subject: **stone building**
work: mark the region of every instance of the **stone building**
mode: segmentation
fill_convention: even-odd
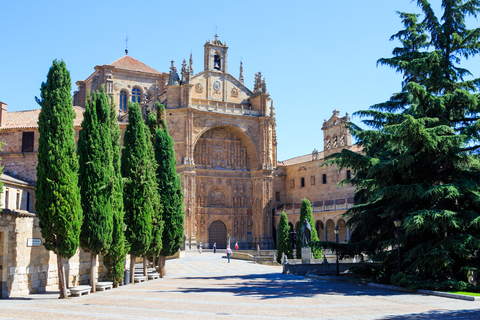
[[[324,121],[322,128],[324,136],[324,152],[315,150],[310,154],[279,162],[276,170],[274,183],[275,201],[274,226],[278,226],[281,211],[285,211],[289,221],[291,232],[297,232],[301,226],[299,219],[302,199],[307,198],[312,204],[312,209],[315,222],[315,227],[321,241],[335,241],[334,229],[338,226],[339,230],[339,242],[346,242],[349,238],[350,230],[346,226],[346,220],[342,216],[353,204],[354,187],[348,186],[338,186],[339,182],[353,176],[351,169],[338,170],[337,166],[323,165],[327,156],[340,151],[345,148],[355,151],[359,151],[357,145],[352,145],[351,136],[345,125],[350,119],[348,115],[341,117],[339,110],[334,110],[330,119]]]
[[[77,141],[89,90],[99,90],[103,84],[118,107],[119,126],[124,131],[128,122],[128,101],[139,102],[144,116],[153,111],[157,101],[166,105],[166,121],[174,142],[178,172],[181,177],[184,194],[186,248],[194,249],[200,240],[207,249],[216,242],[218,248],[226,247],[228,235],[232,242],[239,242],[241,249],[270,249],[275,247],[276,229],[281,211],[286,210],[292,231],[298,230],[300,204],[303,198],[309,199],[314,205],[315,226],[322,240],[334,240],[333,229],[339,226],[341,242],[348,240],[348,231],[341,216],[352,203],[353,191],[352,187],[339,187],[338,182],[352,174],[349,170],[338,171],[334,166],[322,166],[325,156],[345,148],[356,149],[345,126],[348,116],[341,117],[336,109],[331,118],[323,123],[324,151],[277,162],[276,120],[273,105],[265,81],[260,72],[255,75],[253,90],[244,85],[243,68],[240,61],[237,78],[228,71],[228,46],[216,37],[212,40],[207,40],[204,46],[203,70],[195,74],[193,70],[193,56],[183,62],[179,73],[172,60],[169,72],[160,72],[127,55],[110,64],[96,66],[94,72],[85,80],[77,81],[78,90],[73,94],[75,117],[74,123]],[[41,237],[35,225],[34,205],[38,141],[38,117],[40,109],[7,113],[7,104],[0,102],[0,141],[5,143],[0,154],[6,174],[1,178],[5,185],[1,204],[4,211],[0,213],[0,264],[5,267],[9,263],[19,267],[36,265],[32,272],[42,273],[45,264],[49,270],[57,267],[43,247],[28,252],[32,263],[10,261],[10,254],[25,244],[25,238],[15,232],[17,223],[23,229],[32,227],[33,237]],[[80,251],[73,259],[76,268],[71,273],[83,277],[83,266],[89,263]],[[26,280],[29,292],[50,288],[54,281],[33,284],[28,276],[16,278]],[[22,273],[23,269],[6,271],[3,267],[1,282],[8,278],[11,293],[14,280],[8,275]],[[26,293],[23,285],[17,288],[16,295]]]

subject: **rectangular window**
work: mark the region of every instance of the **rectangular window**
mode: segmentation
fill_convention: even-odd
[[[20,192],[21,191],[17,190],[16,197],[16,209],[19,210],[20,208]]]
[[[280,192],[275,192],[275,195],[276,201],[280,201]]]
[[[9,207],[9,189],[7,188],[5,192],[5,208],[8,209]]]
[[[327,175],[325,174],[322,175],[322,180],[323,184],[326,184],[327,182]]]
[[[33,152],[34,150],[34,132],[23,132],[22,137],[22,152]]]
[[[315,176],[311,176],[311,185],[315,185]]]
[[[295,180],[293,179],[291,179],[290,186],[292,189],[295,188]]]
[[[26,197],[26,211],[30,211],[30,194],[31,193],[27,192]]]
[[[351,179],[351,170],[347,170],[346,173],[346,177],[347,179]]]
[[[300,187],[305,187],[305,178],[303,177],[301,178],[300,179]]]

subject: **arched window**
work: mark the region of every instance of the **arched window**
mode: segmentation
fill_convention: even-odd
[[[126,112],[127,108],[127,92],[125,90],[121,90],[120,94],[120,98],[119,109],[122,111]]]
[[[140,89],[136,88],[133,88],[132,91],[132,102],[133,102],[136,103],[134,102],[140,103],[141,101],[141,94]]]
[[[221,64],[220,55],[217,53],[215,53],[214,58],[214,69],[219,70],[221,69]]]

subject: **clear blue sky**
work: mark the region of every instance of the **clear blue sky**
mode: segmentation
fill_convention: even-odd
[[[124,55],[126,32],[129,38],[129,55],[162,72],[168,72],[171,59],[180,70],[181,62],[193,52],[195,74],[203,70],[203,46],[207,38],[213,38],[215,24],[220,39],[229,45],[229,73],[238,78],[239,61],[243,59],[245,83],[252,90],[255,72],[262,71],[276,110],[278,145],[278,161],[310,153],[315,148],[323,151],[323,137],[321,129],[324,120],[331,116],[334,109],[340,110],[341,115],[367,109],[370,105],[384,101],[400,89],[401,75],[386,67],[376,66],[377,59],[391,56],[391,51],[397,43],[389,41],[390,36],[401,30],[402,24],[395,11],[419,12],[415,2],[409,0],[267,1],[122,1],[31,1],[4,1],[1,6],[0,101],[7,103],[9,112],[39,108],[35,101],[53,59],[64,59],[71,73],[72,89],[76,90],[75,81],[87,78],[94,70],[94,66],[111,63]],[[477,58],[466,65],[475,76],[480,77],[480,65]],[[469,28],[479,27],[479,20],[470,19]],[[432,4],[439,6],[441,0],[433,0]]]

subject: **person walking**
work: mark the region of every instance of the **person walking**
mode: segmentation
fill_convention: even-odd
[[[235,246],[235,250],[238,251],[239,247],[238,242],[236,242]]]
[[[232,251],[229,246],[228,246],[226,250],[227,260],[228,258],[228,263],[230,263],[230,259],[232,254]]]
[[[214,243],[213,246],[214,255],[216,252],[216,248],[217,250],[216,245],[216,243]]]
[[[202,252],[202,242],[199,242],[198,249],[200,255]]]

